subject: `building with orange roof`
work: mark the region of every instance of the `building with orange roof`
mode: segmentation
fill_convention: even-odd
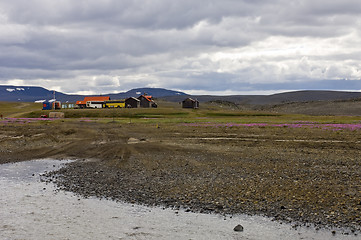
[[[86,108],[87,102],[100,102],[109,101],[110,99],[110,97],[108,96],[92,96],[90,97],[84,97],[84,100],[78,101],[76,102],[76,106],[77,104],[79,108]]]
[[[157,105],[152,98],[153,97],[145,94],[138,97],[138,98],[140,101],[140,107],[147,108],[153,107],[156,108],[157,106]]]

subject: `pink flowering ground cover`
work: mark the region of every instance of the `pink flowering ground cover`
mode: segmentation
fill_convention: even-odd
[[[52,121],[56,119],[54,118],[5,118],[0,120],[0,123],[6,124],[9,123],[30,123],[40,121]]]
[[[203,123],[187,123],[183,124],[184,126],[201,127],[224,127],[228,128],[233,127],[277,127],[300,128],[316,128],[326,130],[338,131],[345,130],[349,130],[353,131],[361,129],[361,125],[360,123],[354,124],[339,124],[323,123],[307,122],[285,123],[276,124],[274,123],[217,123],[205,122]]]

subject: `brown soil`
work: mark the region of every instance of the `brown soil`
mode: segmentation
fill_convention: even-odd
[[[241,127],[224,128],[194,127],[172,124],[158,126],[148,125],[84,122],[74,120],[54,123],[32,124],[14,124],[0,126],[0,163],[42,158],[71,158],[80,159],[56,173],[62,176],[56,183],[64,189],[76,192],[84,196],[97,196],[130,202],[179,208],[183,207],[189,211],[209,212],[229,214],[244,213],[266,215],[280,220],[325,226],[346,228],[350,231],[357,232],[361,229],[361,171],[360,148],[361,134],[357,131],[327,131],[319,129],[303,129],[260,127],[245,128]]]

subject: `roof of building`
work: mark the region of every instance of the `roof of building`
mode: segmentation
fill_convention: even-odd
[[[183,100],[183,102],[188,101],[197,102],[198,100],[197,99],[195,100],[191,98],[185,98],[187,99]]]
[[[82,104],[86,104],[86,102],[91,101],[106,101],[110,100],[110,97],[108,96],[95,96],[93,97],[84,97],[84,100],[80,101],[78,101],[75,103],[79,105]]]
[[[84,97],[84,101],[105,101],[110,100],[110,97],[108,96],[96,96],[94,97]]]
[[[137,100],[135,101],[140,101],[140,100],[134,97],[129,97],[124,100],[126,101],[130,99]]]
[[[142,95],[138,97],[138,99],[142,97],[146,99],[147,101],[151,102],[152,100],[152,96],[144,95]]]

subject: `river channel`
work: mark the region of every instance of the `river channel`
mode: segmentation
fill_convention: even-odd
[[[47,171],[51,171],[64,166],[67,161],[46,159],[0,165],[0,239],[76,239],[192,239],[196,240],[208,239],[265,239],[270,240],[277,239],[360,239],[354,235],[332,234],[330,230],[316,230],[311,227],[303,227],[295,229],[289,224],[282,224],[265,217],[241,215],[233,216],[221,216],[209,214],[201,214],[177,210],[149,207],[92,198],[85,199],[71,193],[57,190],[53,184],[41,182],[41,174]],[[236,232],[232,230],[238,223],[244,227],[244,231]]]

